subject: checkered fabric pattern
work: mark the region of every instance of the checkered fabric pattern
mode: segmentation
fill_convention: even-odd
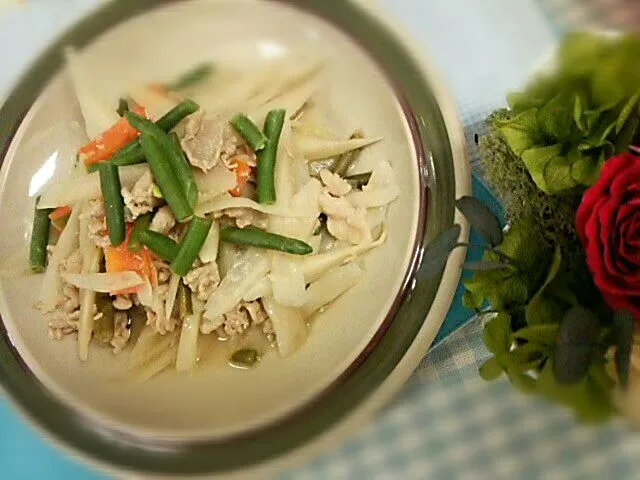
[[[336,451],[318,458],[302,468],[283,474],[284,479],[346,478],[363,479],[514,479],[615,479],[640,478],[640,438],[619,421],[600,427],[577,425],[569,412],[539,398],[524,396],[504,380],[488,383],[479,379],[477,371],[489,354],[482,343],[482,322],[473,315],[457,330],[434,346],[423,360],[402,394],[380,414],[376,422],[366,428]],[[516,4],[522,21],[536,20],[544,23],[553,38],[565,31],[578,27],[603,28],[637,28],[640,23],[640,0],[519,0],[502,6],[507,9]],[[484,132],[484,117],[504,103],[504,85],[481,78],[478,86],[483,93],[453,89],[465,126],[471,161],[476,179],[483,180],[473,134]],[[534,57],[524,59],[514,55],[522,63],[510,66],[512,75],[524,78]],[[539,35],[540,54],[546,53],[548,36]],[[444,63],[444,73],[459,73],[459,66]],[[531,52],[527,40],[521,39],[520,51]],[[482,45],[482,51],[491,52],[491,46]],[[452,0],[449,6],[455,10],[456,0]],[[404,19],[410,26],[413,19]]]

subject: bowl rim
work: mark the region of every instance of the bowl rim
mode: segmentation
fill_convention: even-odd
[[[51,401],[50,415],[53,407],[70,409],[56,398],[52,398],[33,375],[12,346],[3,323],[0,324],[3,343],[0,348],[7,350],[13,363],[9,372],[6,365],[0,365],[0,383],[8,399],[30,423],[40,430],[56,444],[73,453],[80,453],[87,461],[104,470],[116,472],[175,473],[201,474],[242,469],[244,473],[271,469],[293,455],[299,458],[324,449],[338,437],[343,437],[367,419],[399,389],[423,356],[444,320],[460,276],[465,250],[460,248],[452,254],[441,276],[433,280],[420,279],[420,269],[425,243],[455,221],[462,225],[461,240],[468,238],[468,225],[452,205],[456,196],[468,194],[471,190],[464,132],[453,101],[430,63],[420,53],[420,49],[385,15],[365,0],[349,0],[340,5],[327,5],[321,0],[275,0],[276,3],[302,9],[321,18],[349,35],[351,39],[363,46],[363,35],[374,33],[383,36],[391,53],[400,53],[399,61],[409,68],[421,94],[426,94],[437,109],[439,126],[447,139],[436,137],[429,150],[424,143],[431,127],[410,108],[405,113],[419,142],[416,146],[422,173],[420,177],[421,217],[411,262],[393,307],[373,341],[336,383],[344,385],[364,363],[371,365],[373,353],[381,351],[381,346],[403,307],[405,316],[420,293],[427,293],[427,319],[413,311],[412,332],[401,346],[394,349],[392,362],[385,366],[386,375],[372,386],[357,385],[353,390],[367,399],[354,401],[346,410],[342,404],[337,412],[332,412],[334,421],[311,432],[306,429],[300,439],[301,426],[292,426],[296,438],[284,450],[259,457],[250,464],[228,465],[218,468],[208,463],[203,468],[184,470],[176,458],[185,454],[184,450],[156,443],[142,453],[152,460],[145,465],[124,464],[89,451],[83,443],[85,434],[91,440],[113,442],[112,433],[97,425],[86,424],[87,419],[75,414],[75,428],[81,442],[71,440],[60,431],[70,418],[55,422],[44,418],[25,397],[25,391]],[[13,138],[34,102],[59,69],[61,47],[70,43],[81,46],[117,24],[152,8],[167,5],[172,0],[141,0],[134,2],[115,0],[98,6],[64,33],[43,52],[16,84],[0,111],[0,163],[3,162]],[[387,69],[389,58],[379,58],[370,45],[365,50],[396,86],[397,82]],[[120,433],[117,439],[119,451],[131,448],[140,438],[130,438]],[[406,99],[404,90],[395,92],[405,108],[417,98]],[[440,154],[451,159],[450,171],[436,161]],[[434,207],[436,221],[426,220],[427,188],[430,218]],[[158,455],[170,461],[157,468]],[[286,419],[265,428],[281,428]],[[307,409],[317,403],[315,399],[301,407]],[[20,385],[26,378],[30,378],[31,386]],[[338,16],[331,10],[339,10],[344,13]],[[345,22],[354,28],[345,29]],[[324,391],[318,399],[324,400]]]

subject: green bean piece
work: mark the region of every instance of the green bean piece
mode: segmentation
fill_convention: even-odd
[[[170,207],[178,221],[183,222],[187,220],[193,215],[193,211],[184,196],[179,183],[167,159],[167,153],[153,136],[143,133],[141,140],[141,145],[146,157],[156,184],[158,185],[164,198]],[[125,116],[135,115],[128,112]]]
[[[182,150],[176,133],[169,135],[153,123],[139,116],[129,112],[126,117],[131,124],[144,135],[148,135],[153,137],[165,153],[166,160],[169,165],[184,197],[187,201],[191,210],[197,202],[198,193],[196,184],[189,164]],[[161,191],[162,193],[162,188],[159,184]]]
[[[114,325],[115,309],[114,309],[111,297],[107,294],[97,294],[96,301],[97,311],[102,314],[94,321],[93,328],[93,336],[99,343],[105,346],[109,346],[113,337],[114,331]]]
[[[284,252],[299,255],[306,255],[312,253],[313,250],[311,246],[300,240],[291,238],[268,232],[255,228],[247,227],[243,229],[235,227],[226,227],[220,230],[220,240],[225,242]]]
[[[197,103],[186,98],[155,122],[158,127],[167,132],[173,128],[182,120],[189,115],[195,112],[200,108]]]
[[[345,153],[338,157],[333,167],[332,172],[337,174],[344,178],[349,168],[356,160],[363,148],[358,148]],[[351,135],[350,139],[355,139],[364,138],[364,135],[362,131],[358,130]]]
[[[266,147],[258,153],[257,172],[257,190],[258,202],[264,204],[271,204],[275,202],[276,196],[274,181],[275,166],[280,135],[283,127],[286,113],[282,108],[275,110],[271,110],[267,115],[264,126],[264,133],[268,139]]]
[[[183,193],[191,208],[195,207],[198,197],[198,192],[197,185],[193,176],[190,164],[186,158],[181,146],[180,141],[176,133],[172,132],[169,136],[171,147],[170,155],[168,157],[175,175],[182,188]]]
[[[119,101],[118,105],[117,112],[120,117],[124,116],[125,111],[129,111],[129,107],[127,99],[123,98],[120,98]]]
[[[247,142],[252,149],[256,152],[265,148],[267,144],[267,137],[260,130],[251,119],[244,114],[239,113],[229,122],[233,127]]]
[[[372,172],[368,172],[364,173],[356,174],[344,177],[345,180],[355,189],[362,189],[362,187],[367,185],[370,179]]]
[[[53,209],[38,209],[37,206],[39,200],[39,196],[36,201],[30,247],[30,255],[29,259],[31,270],[38,273],[45,270],[47,258],[47,248],[49,240],[49,235],[51,222],[49,216]]]
[[[165,85],[166,90],[181,90],[192,86],[204,80],[214,72],[214,64],[207,62],[196,66],[184,73],[173,82]]]
[[[119,246],[125,239],[126,231],[124,212],[124,201],[121,192],[121,186],[118,171],[118,167],[109,162],[100,162],[99,172],[101,189],[105,207],[108,232],[110,241],[113,246]]]
[[[170,265],[170,270],[174,273],[180,276],[185,276],[191,269],[193,264],[196,259],[209,232],[212,223],[212,219],[195,216],[190,222],[183,240],[180,245],[176,256]]]
[[[154,123],[164,131],[168,131],[175,127],[179,122],[187,116],[193,113],[199,109],[199,105],[193,101],[188,99],[183,101],[160,118]],[[145,157],[140,145],[139,139],[136,139],[117,151],[111,160],[115,165],[122,166],[139,164],[145,162]]]
[[[253,349],[240,349],[235,352],[231,355],[229,363],[233,366],[241,368],[250,368],[258,362],[260,358],[257,350]]]
[[[179,247],[175,241],[168,237],[157,232],[149,230],[144,230],[140,232],[139,237],[140,242],[165,261],[173,261],[177,255]]]
[[[177,314],[179,319],[183,320],[189,315],[193,313],[191,293],[190,289],[182,282],[180,281],[176,297],[175,308],[177,308]]]
[[[150,212],[137,218],[131,231],[127,248],[130,251],[137,252],[141,249],[142,245],[140,238],[140,234],[144,231],[148,230],[153,216],[153,213]]]

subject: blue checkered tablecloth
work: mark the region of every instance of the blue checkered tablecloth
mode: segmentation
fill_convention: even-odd
[[[369,426],[338,448],[282,475],[283,479],[397,479],[482,479],[486,478],[505,479],[615,479],[640,478],[640,437],[618,422],[599,428],[577,425],[569,413],[537,398],[525,397],[503,382],[485,383],[477,378],[477,369],[487,355],[481,340],[482,325],[461,307],[459,294],[435,343],[403,391]],[[482,130],[482,121],[490,111],[504,105],[505,92],[520,86],[537,59],[551,48],[563,32],[573,27],[636,28],[640,23],[640,0],[374,0],[396,17],[427,51],[445,77],[455,97],[466,128],[474,171],[474,194],[491,204],[498,213],[500,208],[482,182],[472,135]],[[4,94],[27,60],[32,58],[58,31],[101,0],[0,0],[0,58],[4,62],[0,77],[0,95]],[[0,464],[3,478],[100,478],[54,450],[23,424],[4,403],[0,401]]]

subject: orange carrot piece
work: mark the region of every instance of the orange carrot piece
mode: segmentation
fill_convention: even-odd
[[[116,124],[86,145],[78,150],[79,158],[83,161],[86,166],[109,159],[112,156],[121,148],[125,146],[137,137],[138,131],[131,126],[125,118],[121,118]],[[143,106],[135,105],[132,110],[139,115],[146,117],[146,111]]]
[[[104,248],[105,266],[107,272],[133,271],[153,281],[155,274],[154,268],[148,250],[144,246],[137,252],[133,252],[127,249],[131,232],[133,225],[129,223],[127,230],[125,241],[116,247],[110,246]],[[133,293],[137,292],[139,287],[134,287],[122,290],[115,292],[111,292],[112,295]]]
[[[52,211],[49,215],[49,219],[53,221],[61,219],[65,217],[68,217],[71,213],[71,207],[69,206],[60,206],[62,207],[58,207]]]
[[[240,197],[243,186],[247,183],[251,173],[251,167],[248,163],[240,159],[232,160],[232,169],[235,173],[236,179],[236,186],[228,192],[235,197]]]

